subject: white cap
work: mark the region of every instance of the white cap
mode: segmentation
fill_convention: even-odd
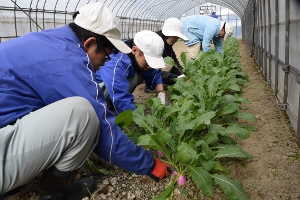
[[[225,26],[225,32],[224,41],[226,41],[229,37],[233,35],[234,29],[231,23],[226,23]]]
[[[179,19],[175,18],[168,18],[164,23],[163,27],[162,28],[162,33],[166,36],[175,36],[179,37],[185,41],[186,41],[190,40],[184,35],[183,34],[183,25],[181,21]]]
[[[162,56],[163,51],[164,47],[164,42],[162,38],[157,34],[154,32],[147,30],[143,30],[135,34],[134,41],[135,44],[144,54],[146,61],[150,67],[155,69],[164,68],[165,66],[164,60]]]
[[[97,2],[95,3],[91,3],[84,6],[79,9],[79,13],[74,20],[74,23],[83,28],[97,34],[105,36],[119,51],[126,53],[130,53],[131,49],[121,40],[121,28],[119,20],[115,16],[103,3]]]
[[[199,13],[202,14],[204,14],[204,11],[201,10]]]
[[[212,13],[215,13],[217,11],[213,10],[212,9]]]

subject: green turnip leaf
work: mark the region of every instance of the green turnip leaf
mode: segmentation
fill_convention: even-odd
[[[240,119],[247,120],[245,121],[253,122],[257,121],[257,119],[253,114],[247,113],[239,113],[235,114],[235,118],[236,117]]]
[[[168,198],[166,197],[168,197],[172,194],[174,187],[175,181],[171,181],[170,185],[166,187],[166,188],[158,197],[154,197],[153,200],[164,200]]]
[[[116,116],[115,120],[117,125],[121,127],[124,126],[129,126],[133,120],[133,117],[132,110],[127,110],[122,112],[117,116]]]
[[[212,179],[209,172],[200,167],[196,167],[188,166],[189,170],[190,170],[188,174],[196,184],[198,187],[205,195],[210,196],[214,193],[213,184]]]
[[[235,126],[230,126],[226,128],[225,132],[228,134],[230,133],[235,135],[242,139],[246,139],[250,137],[249,131],[248,130],[241,127]]]
[[[219,148],[217,155],[214,157],[217,158],[228,157],[245,158],[249,158],[253,157],[249,154],[245,152],[240,148],[238,146],[230,145],[226,145],[222,146],[219,146],[215,148]]]
[[[201,154],[207,159],[212,159],[215,155],[215,154],[206,143],[203,143],[201,146],[201,151],[202,149]]]
[[[221,110],[221,113],[222,115],[231,114],[239,111],[239,106],[238,108],[237,104],[233,103],[231,103],[227,105]]]
[[[186,163],[190,162],[194,159],[197,159],[198,157],[197,152],[188,145],[190,144],[184,143],[183,142],[178,146],[178,150],[177,157],[182,163]]]
[[[228,199],[229,200],[248,200],[248,197],[247,197],[242,184],[240,181],[232,180],[228,178],[223,175],[213,174],[211,174],[211,176],[214,180],[216,184],[220,185],[220,186],[222,190],[225,194]]]
[[[164,58],[164,62],[167,64],[172,66],[176,66],[176,64],[173,59],[169,56],[165,57]]]

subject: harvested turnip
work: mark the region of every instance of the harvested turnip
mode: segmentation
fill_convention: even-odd
[[[177,184],[183,186],[186,184],[186,176],[182,175],[180,175],[177,181]]]
[[[164,158],[164,153],[161,151],[157,150],[157,152],[156,152],[158,157],[162,158],[163,156]]]

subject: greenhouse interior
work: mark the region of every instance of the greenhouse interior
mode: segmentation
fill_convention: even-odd
[[[12,200],[16,199],[91,199],[132,200],[163,199],[175,200],[196,199],[214,199],[293,200],[300,199],[300,24],[300,0],[112,0],[0,0],[0,96],[2,107],[0,105],[0,134],[5,136],[1,139],[0,168],[0,199]],[[131,112],[119,112],[114,104],[116,97],[102,91],[112,86],[95,86],[101,97],[97,101],[106,108],[97,114],[100,122],[98,144],[93,144],[96,150],[87,152],[83,164],[74,164],[70,157],[78,158],[75,154],[60,161],[68,149],[61,150],[53,162],[43,158],[42,152],[25,157],[19,156],[34,150],[28,150],[28,139],[16,136],[24,129],[22,119],[58,100],[56,95],[71,97],[80,95],[54,93],[51,85],[43,86],[48,80],[37,67],[49,67],[49,64],[43,66],[43,60],[61,60],[61,55],[39,53],[35,48],[50,48],[55,42],[48,38],[47,31],[56,30],[76,23],[75,14],[81,15],[80,9],[90,4],[105,6],[119,22],[120,41],[133,52],[129,53],[121,50],[109,38],[105,39],[120,51],[115,54],[102,47],[106,55],[104,63],[111,63],[121,51],[129,58],[134,55],[134,45],[140,48],[135,37],[145,30],[162,34],[166,48],[168,36],[164,32],[165,22],[171,18],[177,18],[181,25],[181,33],[185,36],[193,35],[200,39],[196,43],[176,35],[176,41],[170,47],[175,56],[160,54],[166,65],[180,70],[181,75],[177,75],[172,84],[161,84],[163,89],[155,87],[150,89],[146,78],[136,86],[130,95],[135,106]],[[199,28],[187,27],[186,20],[193,16],[208,27],[211,20],[223,25],[206,41],[208,29],[199,32]],[[44,178],[53,168],[64,171],[62,162],[73,165],[74,172],[72,181],[62,176],[57,183],[51,178]],[[93,187],[89,188],[87,183],[82,185],[86,188],[87,198],[76,194],[82,192],[72,187],[79,179],[94,179]],[[37,127],[55,127],[55,120],[42,125],[37,118],[30,125],[31,137],[42,134]],[[28,100],[38,98],[27,115],[21,115],[13,121],[4,122],[12,115],[17,115],[32,106],[26,105]],[[152,175],[157,167],[157,158],[166,168],[164,173],[157,181]],[[146,159],[141,151],[146,151],[152,153],[147,165],[154,165],[150,171],[140,173]],[[145,54],[144,59],[150,69],[158,72],[160,79],[164,82],[163,69],[152,69],[146,56],[147,50],[138,50]],[[126,135],[131,146],[118,151],[122,143],[121,133]],[[106,64],[100,64],[94,74],[105,72]],[[53,82],[53,87],[59,87],[61,77],[54,74],[52,79],[57,79],[57,83]],[[47,193],[47,185],[52,184],[55,197]],[[23,100],[18,110],[13,110],[12,105]],[[225,39],[227,27],[232,26],[230,37]],[[87,60],[93,64],[91,53],[86,50]],[[5,137],[10,128],[15,127],[14,134]],[[36,84],[33,79],[39,77],[37,89],[28,84]],[[8,162],[10,154],[13,158],[23,158],[13,162]],[[77,45],[87,49],[86,40]],[[196,48],[195,44],[199,44],[196,56],[191,55]],[[40,96],[52,92],[53,98]],[[78,87],[77,83],[69,82],[69,86]],[[61,66],[55,66],[55,73],[59,72]],[[26,42],[26,37],[33,41],[32,45]],[[59,151],[49,149],[49,155]],[[61,119],[62,114],[56,113],[57,119]],[[112,118],[106,120],[107,111]],[[105,147],[100,146],[105,142],[99,140],[107,140]],[[115,83],[115,76],[108,85]],[[210,50],[206,51],[205,45],[209,45]],[[60,181],[69,181],[68,186]],[[133,47],[129,45],[128,41],[133,41]],[[66,51],[72,51],[70,47],[66,46]],[[57,42],[63,41],[57,35]],[[120,85],[128,93],[125,85]],[[207,17],[202,21],[200,15]],[[29,62],[33,68],[28,70]],[[83,62],[81,56],[77,62]],[[143,150],[132,150],[136,147]],[[134,62],[130,62],[130,66],[134,66]],[[33,91],[27,92],[26,87]],[[223,30],[225,36],[220,36]],[[11,51],[11,46],[17,49]],[[4,95],[11,92],[11,96]],[[47,130],[44,134],[51,133]]]

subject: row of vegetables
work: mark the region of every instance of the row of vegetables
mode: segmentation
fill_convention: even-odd
[[[248,84],[248,76],[242,70],[242,66],[239,62],[238,42],[235,38],[231,38],[223,43],[224,55],[215,52],[201,53],[193,60],[188,60],[184,52],[180,55],[186,77],[178,79],[175,85],[167,87],[170,91],[170,105],[163,106],[158,98],[152,98],[147,101],[147,106],[138,103],[136,111],[126,111],[117,116],[116,121],[136,144],[157,152],[161,160],[169,164],[176,178],[169,184],[156,200],[171,198],[176,184],[185,185],[187,178],[192,180],[204,195],[212,196],[216,186],[220,187],[228,199],[248,199],[242,184],[239,180],[233,180],[227,177],[232,172],[226,165],[228,158],[246,159],[253,157],[237,145],[236,138],[247,139],[250,131],[254,131],[255,127],[250,124],[256,121],[256,116],[246,112],[248,100],[242,96],[242,88]],[[172,58],[167,57],[164,62],[176,66]]]

